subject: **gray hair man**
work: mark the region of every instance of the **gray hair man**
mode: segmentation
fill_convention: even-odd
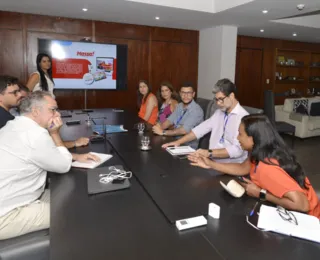
[[[21,101],[20,108],[21,115],[10,121],[0,130],[0,156],[1,160],[0,169],[0,239],[6,239],[39,230],[48,228],[50,223],[50,202],[49,191],[45,189],[47,171],[58,173],[67,173],[71,167],[72,159],[84,162],[88,160],[98,160],[97,157],[91,154],[71,154],[64,145],[59,134],[59,130],[62,125],[62,121],[57,110],[57,104],[50,93],[37,91],[31,94]]]
[[[209,145],[209,149],[198,149],[194,154],[189,156],[189,159],[196,165],[204,168],[208,168],[207,165],[197,164],[199,157],[205,157],[221,163],[242,163],[247,157],[247,152],[243,151],[242,147],[241,147],[237,138],[239,126],[241,122],[242,117],[249,113],[241,106],[236,97],[236,85],[228,79],[220,79],[213,88],[214,98],[219,109],[218,108],[211,117],[199,125],[192,129],[192,131],[188,134],[174,142],[163,145],[163,147],[171,146],[177,146],[195,139],[199,139],[211,131],[211,135]]]

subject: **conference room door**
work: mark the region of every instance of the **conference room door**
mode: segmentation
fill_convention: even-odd
[[[259,108],[262,108],[263,104],[263,92],[261,79],[262,75],[262,71],[263,51],[260,49],[252,49],[238,48],[237,51],[236,65],[236,69],[235,82],[238,90],[237,94],[240,102],[243,105]]]

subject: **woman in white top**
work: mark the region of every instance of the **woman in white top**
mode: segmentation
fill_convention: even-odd
[[[48,54],[41,53],[37,55],[36,64],[37,62],[37,71],[31,74],[31,75],[27,83],[27,86],[32,92],[40,90],[41,91],[47,91],[51,93],[53,96],[54,82],[52,77],[52,73],[51,62],[52,64],[51,58]]]

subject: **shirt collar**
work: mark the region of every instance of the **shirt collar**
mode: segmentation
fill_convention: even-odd
[[[240,113],[240,109],[241,107],[239,101],[236,106],[234,108],[230,113],[230,114],[234,114],[238,115]]]
[[[182,110],[187,110],[193,106],[194,106],[195,103],[194,98],[187,106],[188,107],[184,108],[183,104],[184,105],[182,101],[181,103]]]

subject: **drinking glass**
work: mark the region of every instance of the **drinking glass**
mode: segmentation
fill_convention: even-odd
[[[148,136],[143,136],[141,140],[142,149],[143,148],[148,148],[150,143],[150,137]]]
[[[138,123],[137,127],[138,129],[138,133],[141,134],[143,133],[145,128],[145,124],[143,123]]]

